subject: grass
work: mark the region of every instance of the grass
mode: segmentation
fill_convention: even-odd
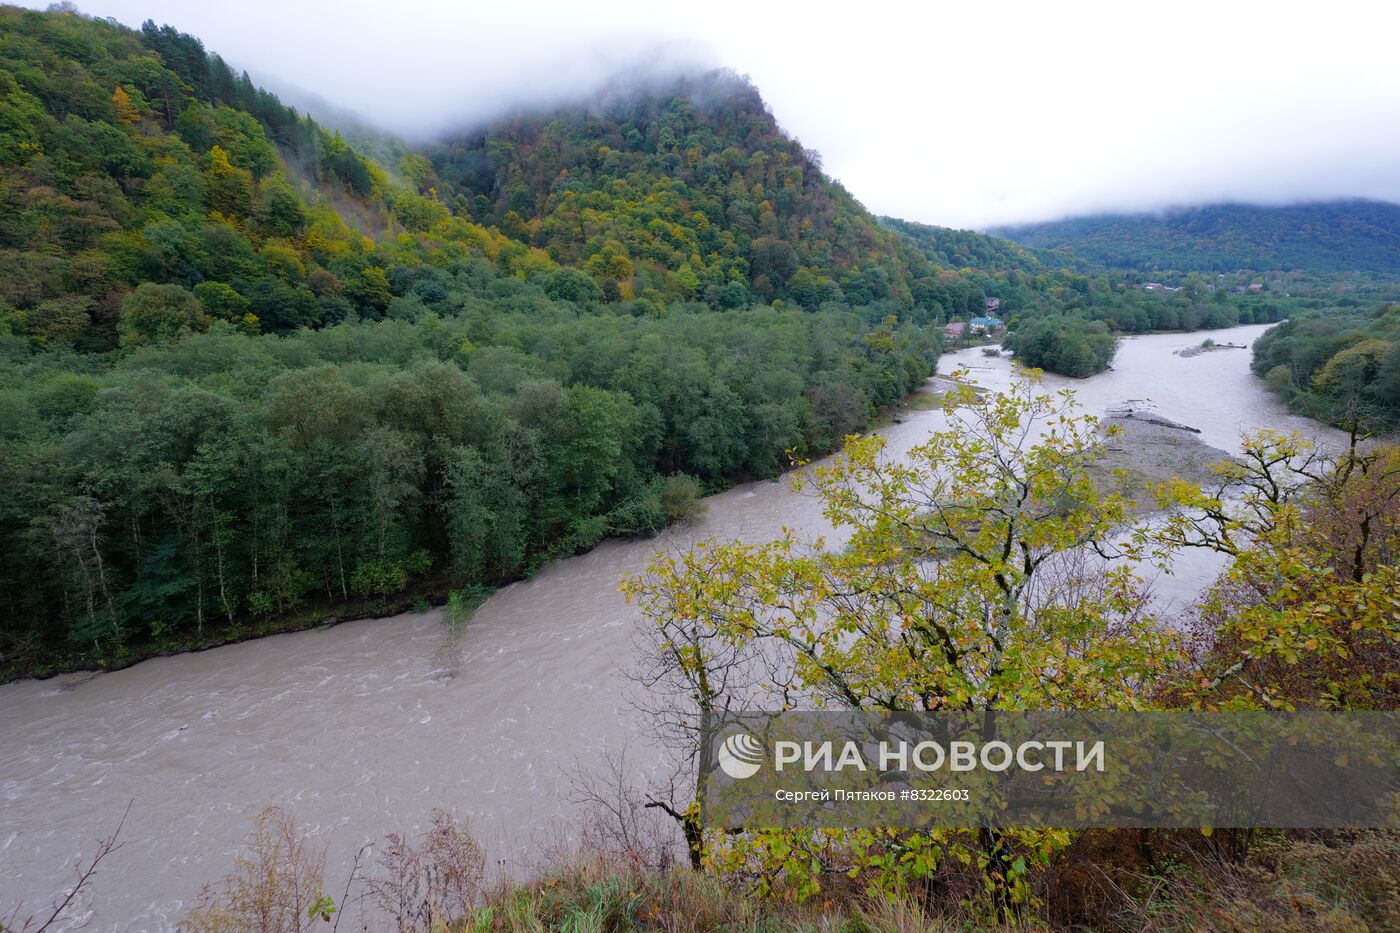
[[[1400,931],[1400,834],[1384,831],[1320,834],[1316,838],[1290,839],[1280,834],[1263,842],[1247,861],[1236,866],[1205,863],[1183,866],[1167,873],[1150,893],[1141,895],[1125,914],[1126,928],[1175,933],[1209,930],[1224,933],[1322,933],[1326,931]]]
[[[588,857],[552,870],[541,880],[496,891],[458,930],[474,933],[532,933],[557,930],[575,933],[700,933],[704,931],[757,931],[761,933],[946,933],[980,931],[1142,931],[1146,933],[1339,933],[1400,930],[1400,833],[1388,831],[1303,834],[1264,831],[1247,858],[1237,864],[1218,857],[1198,834],[1182,833],[1160,847],[1160,861],[1150,871],[1134,863],[1129,850],[1095,849],[1090,860],[1063,866],[1042,883],[1043,908],[1013,924],[990,925],[954,911],[930,908],[916,900],[870,896],[853,890],[801,903],[753,898],[713,875],[682,870],[654,871]],[[1120,832],[1106,836],[1118,846],[1132,836]]]
[[[759,933],[901,933],[1023,929],[1019,927],[989,927],[954,918],[933,916],[912,901],[852,895],[838,901],[815,899],[802,903],[751,898],[712,875],[685,870],[653,871],[585,857],[532,883],[499,891],[458,929],[475,933],[538,933],[555,930],[570,933],[621,933],[625,931],[655,931],[659,933],[701,933],[705,931],[755,931]]]
[[[760,898],[740,878],[644,863],[644,856],[674,867],[663,849],[616,847],[603,838],[550,852],[531,881],[485,882],[488,859],[464,824],[436,811],[432,828],[416,841],[391,837],[373,864],[359,865],[360,890],[340,904],[369,929],[425,930],[435,933],[699,933],[706,931],[756,931],[760,933],[931,933],[1104,931],[1108,933],[1299,933],[1400,931],[1400,830],[1340,831],[1220,830],[1209,836],[1197,831],[1088,830],[1030,879],[1036,901],[1005,922],[990,922],[992,906],[953,864],[903,897],[874,892],[875,876],[852,877],[837,869],[822,877],[820,893],[802,901],[778,894]],[[323,910],[325,852],[301,836],[287,810],[265,808],[233,873],[204,891],[181,925],[189,932],[268,928],[261,920],[274,908],[287,917],[306,917]],[[0,932],[14,915],[0,915]]]

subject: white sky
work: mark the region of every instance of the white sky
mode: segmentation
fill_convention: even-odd
[[[147,17],[201,37],[207,46],[273,89],[301,88],[409,137],[418,137],[520,104],[542,102],[587,90],[608,74],[639,60],[724,65],[752,76],[784,128],[823,154],[825,168],[874,211],[931,223],[977,227],[1102,210],[1131,210],[1226,199],[1272,202],[1345,196],[1400,200],[1400,56],[1394,48],[1400,8],[1389,2],[1216,2],[994,3],[978,0],[828,5],[750,0],[393,0],[78,0],[83,11],[135,25]]]

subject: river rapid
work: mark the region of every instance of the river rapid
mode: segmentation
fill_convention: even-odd
[[[144,662],[126,670],[0,686],[0,921],[17,902],[41,917],[72,878],[79,856],[88,856],[130,805],[120,850],[111,855],[70,916],[70,928],[101,930],[169,929],[207,881],[227,873],[257,811],[267,804],[284,804],[328,851],[327,893],[338,898],[357,850],[393,831],[417,832],[437,807],[468,818],[493,859],[517,866],[531,848],[556,840],[572,818],[569,771],[637,740],[638,722],[625,699],[626,677],[640,615],[617,592],[620,577],[640,571],[658,549],[682,549],[703,538],[769,540],[785,526],[809,537],[828,531],[816,501],[784,480],[745,484],[707,499],[707,515],[648,541],[611,541],[501,590],[483,604],[458,638],[449,637],[438,610],[356,622]],[[1072,388],[1090,413],[1127,399],[1151,399],[1165,418],[1199,428],[1205,444],[1235,452],[1241,432],[1267,428],[1294,430],[1335,442],[1337,433],[1290,413],[1250,374],[1248,350],[1222,350],[1185,358],[1174,354],[1209,337],[1219,343],[1250,344],[1267,328],[1249,326],[1205,333],[1140,336],[1123,341],[1111,371],[1082,381],[1048,376],[1047,386]],[[1219,571],[1218,561],[1192,558],[1156,584],[1158,599],[1186,602]],[[968,368],[972,381],[995,390],[1011,380],[1010,362],[972,349],[943,357],[940,372]],[[901,453],[947,422],[941,411],[910,411],[880,432]],[[645,767],[660,757],[640,745],[632,753]]]

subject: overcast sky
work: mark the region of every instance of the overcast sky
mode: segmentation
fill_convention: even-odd
[[[977,227],[1101,210],[1131,210],[1226,199],[1269,203],[1353,195],[1400,201],[1400,59],[1393,47],[1400,16],[1390,3],[1145,2],[996,4],[979,0],[916,3],[781,3],[768,0],[489,0],[78,0],[83,11],[136,25],[148,17],[200,36],[207,46],[274,89],[300,87],[404,135],[417,138],[524,103],[537,103],[586,90],[617,70],[648,62],[727,66],[752,76],[784,128],[823,154],[825,168],[874,211],[932,223]]]

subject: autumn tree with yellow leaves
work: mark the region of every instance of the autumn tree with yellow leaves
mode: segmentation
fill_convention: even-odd
[[[1123,534],[1131,503],[1098,489],[1088,468],[1103,456],[1104,440],[1096,418],[1076,412],[1071,392],[1047,393],[1032,374],[1004,394],[979,394],[966,385],[950,392],[945,403],[949,425],[896,460],[879,437],[852,437],[838,460],[806,470],[798,480],[817,495],[840,540],[800,541],[792,532],[764,545],[710,541],[680,556],[663,555],[625,588],[656,624],[687,643],[674,660],[697,688],[742,645],[785,660],[793,683],[767,697],[778,708],[910,711],[1021,709],[1135,708],[1149,703],[1154,682],[1184,659],[1178,639],[1148,610],[1145,585],[1126,563],[1105,560],[1140,552]],[[828,872],[849,872],[882,887],[920,885],[949,871],[969,875],[1000,910],[1029,896],[1027,874],[1070,840],[1064,831],[958,830],[923,832],[757,829],[740,834],[709,834],[704,861],[721,870],[752,877],[765,889],[814,894]],[[697,704],[715,702],[692,689]]]
[[[1177,481],[1157,491],[1161,517],[1138,524],[1132,504],[1094,479],[1108,432],[1076,407],[1071,392],[1048,393],[1031,370],[1006,393],[981,394],[963,385],[947,395],[947,426],[896,459],[880,437],[853,437],[835,462],[805,470],[796,481],[820,497],[833,537],[804,542],[790,532],[763,544],[710,541],[679,555],[664,554],[624,587],[655,626],[694,707],[712,713],[729,701],[713,688],[737,657],[781,659],[765,691],[749,691],[748,702],[770,709],[914,711],[1132,709],[1314,704],[1329,708],[1393,708],[1400,613],[1395,557],[1400,548],[1400,462],[1395,451],[1355,444],[1346,452],[1327,456],[1300,438],[1266,434],[1245,438],[1243,455],[1220,466],[1215,489]],[[748,828],[741,832],[701,831],[699,862],[770,891],[809,897],[842,872],[877,888],[905,890],[958,882],[967,899],[1002,914],[1030,900],[1029,878],[1073,839],[1067,830],[848,831]],[[1212,547],[1233,561],[1200,610],[1214,628],[1210,638],[1191,640],[1180,621],[1156,616],[1135,565],[1169,567],[1174,556],[1191,547]],[[697,800],[704,796],[703,767],[696,781]],[[688,816],[704,820],[698,803]]]

